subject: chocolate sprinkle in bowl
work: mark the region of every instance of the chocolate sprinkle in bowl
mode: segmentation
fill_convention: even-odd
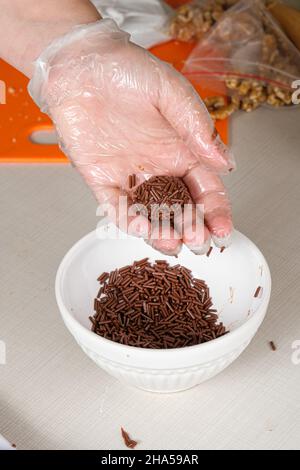
[[[237,231],[233,235],[233,244],[221,253],[214,249],[209,256],[196,256],[184,246],[177,259],[160,254],[140,239],[130,236],[115,240],[98,238],[95,230],[83,238],[72,247],[61,262],[56,277],[56,298],[64,323],[85,353],[104,370],[125,384],[149,391],[167,393],[185,390],[204,382],[222,371],[234,361],[248,345],[260,326],[267,311],[271,290],[271,278],[267,263],[259,249],[245,236]],[[258,286],[262,287],[259,296],[254,296]],[[182,315],[180,322],[175,315]],[[155,294],[152,299],[151,288]]]

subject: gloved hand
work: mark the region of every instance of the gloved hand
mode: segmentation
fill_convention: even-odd
[[[232,169],[234,164],[228,150],[217,134],[205,106],[187,80],[167,64],[157,59],[147,51],[131,42],[128,34],[120,30],[112,20],[106,19],[91,24],[78,26],[62,37],[57,39],[44,51],[36,62],[34,74],[29,86],[29,91],[42,110],[48,113],[55,124],[61,147],[74,164],[94,193],[99,203],[110,203],[117,206],[119,195],[124,193],[128,175],[135,173],[141,178],[145,175],[171,175],[183,177],[195,203],[204,203],[205,229],[191,236],[183,233],[182,239],[152,240],[152,245],[163,252],[175,254],[179,252],[183,241],[196,253],[205,253],[210,243],[210,233],[219,246],[228,244],[232,226],[230,204],[223,184],[218,175]],[[130,233],[143,236],[150,231],[148,219],[140,215],[130,219]]]

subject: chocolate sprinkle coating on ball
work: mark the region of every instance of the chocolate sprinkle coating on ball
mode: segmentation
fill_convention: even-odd
[[[147,215],[150,221],[163,219],[169,216],[170,213],[171,224],[174,224],[174,215],[176,212],[176,208],[181,212],[183,211],[184,205],[192,202],[190,194],[187,187],[181,178],[170,176],[153,176],[133,189],[132,198],[134,203],[143,204],[147,209]],[[135,181],[135,175],[130,175],[129,180],[129,188],[133,188]],[[155,209],[155,206],[161,206],[161,210]],[[173,205],[174,211],[171,210]]]

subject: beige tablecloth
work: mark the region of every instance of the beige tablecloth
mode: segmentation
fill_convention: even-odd
[[[235,225],[261,247],[270,265],[273,281],[273,292],[268,315],[261,329],[248,349],[232,366],[215,378],[190,391],[172,395],[155,395],[124,387],[103,372],[82,353],[61,322],[54,295],[54,280],[57,267],[66,250],[83,235],[94,229],[97,221],[94,200],[71,166],[0,166],[0,197],[1,233],[0,254],[1,272],[0,303],[0,340],[6,344],[6,365],[0,365],[0,432],[21,449],[123,449],[119,430],[121,425],[140,441],[140,449],[212,449],[300,448],[300,367],[291,362],[293,341],[300,340],[299,284],[300,258],[300,110],[273,110],[261,109],[251,114],[240,114],[233,119],[231,142],[240,168],[227,179],[233,202]],[[273,353],[267,344],[272,339],[279,349]]]

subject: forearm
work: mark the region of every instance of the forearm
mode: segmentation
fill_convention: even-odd
[[[30,78],[33,70],[33,63],[40,54],[55,38],[64,34],[77,24],[82,24],[96,21],[101,18],[100,14],[89,0],[0,0],[0,57],[10,63]]]

